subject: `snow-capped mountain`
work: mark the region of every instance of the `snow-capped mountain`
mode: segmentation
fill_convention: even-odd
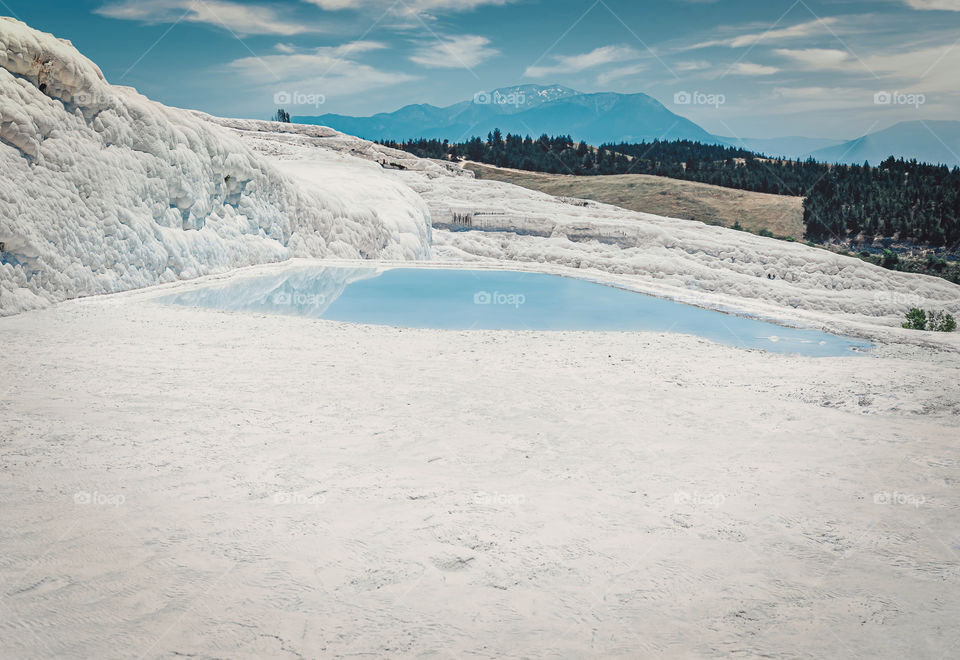
[[[476,94],[472,101],[464,102],[473,105],[492,105],[494,110],[504,114],[513,114],[562,99],[580,95],[580,92],[560,85],[544,86],[532,84],[528,84],[501,88],[485,93]]]
[[[594,143],[667,139],[688,139],[714,143],[721,141],[691,121],[672,112],[655,99],[645,94],[583,93],[562,86],[520,85],[477,94],[473,99],[442,108],[430,105],[410,105],[391,113],[382,113],[368,117],[353,117],[331,114],[314,117],[294,116],[294,122],[327,126],[370,140],[398,140],[424,138],[463,140],[475,136],[483,136],[497,128],[504,132],[535,135],[543,134],[570,134],[574,139]]]

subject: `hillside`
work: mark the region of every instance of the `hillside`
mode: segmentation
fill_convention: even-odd
[[[598,149],[563,136],[533,138],[495,132],[484,141],[477,137],[464,144],[425,140],[385,144],[422,157],[454,162],[466,160],[503,168],[550,174],[597,176],[637,174],[651,175],[758,193],[803,197],[805,237],[818,241],[898,241],[904,245],[950,252],[960,238],[960,197],[960,169],[889,158],[879,166],[830,165],[810,160],[805,162],[771,160],[742,149],[683,140],[633,144],[601,145]]]
[[[801,238],[804,232],[802,198],[750,192],[663,177],[637,174],[598,176],[583,176],[537,173],[489,166],[476,163],[466,163],[465,167],[476,174],[478,178],[505,182],[557,196],[587,199],[657,215],[701,221],[707,224],[731,227],[738,222],[743,228],[756,233],[765,229],[777,236]]]

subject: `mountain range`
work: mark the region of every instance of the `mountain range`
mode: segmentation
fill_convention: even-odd
[[[916,120],[897,124],[889,128],[837,145],[813,151],[811,155],[815,159],[827,162],[846,163],[850,164],[868,162],[878,164],[891,155],[913,158],[921,162],[940,163],[956,166],[960,164],[960,121]]]
[[[582,93],[560,86],[525,85],[478,94],[473,99],[442,108],[430,105],[410,105],[391,113],[382,113],[367,118],[328,114],[317,117],[294,117],[296,123],[319,124],[371,140],[442,139],[461,141],[476,136],[485,136],[498,127],[503,133],[569,135],[575,139],[594,144],[615,140],[633,142],[657,139],[713,140],[713,136],[696,124],[674,113],[646,94]]]
[[[778,138],[735,138],[715,135],[686,118],[673,112],[651,96],[644,94],[584,93],[558,85],[545,86],[531,84],[504,88],[478,94],[472,99],[444,107],[425,104],[408,105],[393,112],[360,117],[332,114],[292,117],[294,123],[323,125],[364,139],[401,141],[422,138],[461,142],[476,136],[483,137],[498,128],[504,133],[528,135],[570,135],[573,139],[591,144],[686,139],[707,143],[736,146],[767,155],[801,159],[810,157],[827,162],[877,164],[891,155],[960,167],[960,121],[920,121],[902,122],[884,130],[848,141],[797,136]]]

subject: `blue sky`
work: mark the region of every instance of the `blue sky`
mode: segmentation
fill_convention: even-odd
[[[277,93],[300,102],[284,104],[295,114],[371,114],[421,102],[445,105],[472,97],[478,91],[524,83],[562,84],[584,91],[644,92],[717,134],[750,137],[797,135],[849,138],[909,119],[960,119],[960,0],[787,1],[737,0],[216,0],[0,0],[0,12],[69,40],[101,67],[110,82],[132,86],[163,103],[229,116],[266,118],[274,108]]]

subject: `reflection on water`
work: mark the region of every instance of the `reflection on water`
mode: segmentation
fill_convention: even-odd
[[[382,271],[374,268],[330,268],[304,266],[269,275],[233,279],[228,282],[169,296],[163,302],[236,311],[274,313],[368,324],[420,328],[450,329],[654,331],[690,334],[732,346],[808,356],[835,356],[856,354],[872,347],[869,343],[816,330],[783,327],[772,323],[717,312],[577,279],[537,273],[409,268]]]
[[[241,311],[281,314],[322,319],[329,308],[344,292],[348,285],[361,280],[375,277],[382,271],[372,268],[327,268],[309,267],[272,275],[263,275],[232,280],[226,284],[202,288],[163,298],[163,302],[189,306]]]

